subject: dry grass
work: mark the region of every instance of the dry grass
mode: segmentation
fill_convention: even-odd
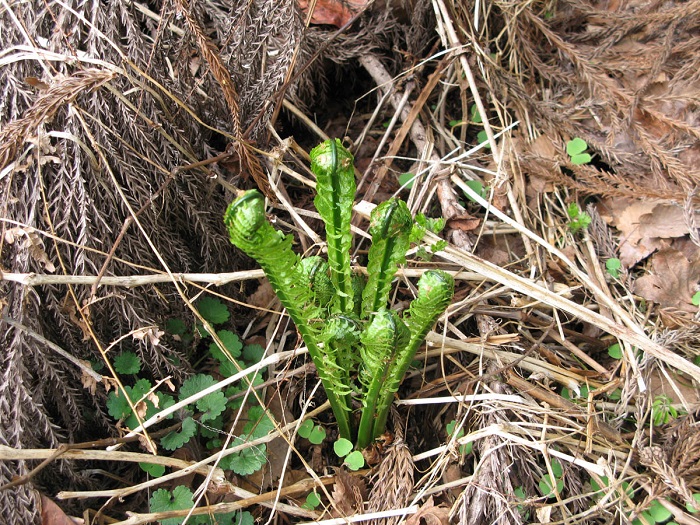
[[[700,443],[697,429],[697,316],[672,326],[653,303],[644,305],[631,286],[643,267],[630,268],[625,279],[610,279],[603,262],[616,254],[621,240],[591,207],[592,226],[572,234],[566,209],[583,195],[653,197],[680,203],[692,220],[698,180],[697,58],[698,3],[595,6],[574,0],[563,3],[465,3],[434,0],[402,3],[404,10],[368,12],[353,30],[323,47],[332,32],[314,30],[303,36],[303,19],[290,2],[179,2],[119,4],[123,35],[101,4],[89,13],[70,3],[14,3],[0,7],[3,40],[11,43],[0,55],[4,102],[0,107],[0,182],[2,186],[3,316],[12,321],[3,327],[0,367],[0,484],[22,475],[14,488],[0,493],[0,511],[21,523],[37,521],[37,494],[28,483],[35,460],[50,460],[36,487],[62,481],[61,499],[102,498],[90,507],[131,525],[178,515],[146,515],[145,494],[165,483],[191,485],[207,503],[192,514],[249,509],[260,519],[344,523],[350,521],[484,524],[625,522],[659,501],[679,523],[696,523],[683,506],[700,488]],[[360,162],[356,228],[360,257],[371,204],[399,191],[412,210],[448,218],[447,245],[429,264],[414,253],[397,283],[397,306],[411,294],[411,277],[437,265],[457,276],[456,299],[429,339],[422,363],[407,379],[393,414],[392,441],[374,452],[375,470],[355,477],[330,473],[328,447],[309,447],[295,432],[303,419],[330,422],[325,403],[312,410],[314,377],[274,299],[250,293],[261,273],[245,271],[225,237],[220,216],[231,194],[206,178],[219,176],[229,190],[246,184],[237,169],[253,165],[253,180],[269,182],[270,210],[282,228],[295,233],[304,252],[322,250],[311,202],[313,187],[304,150],[268,126],[284,95],[297,125],[322,138],[307,101],[324,89],[317,64],[296,77],[314,53],[342,65],[360,63],[375,86],[356,105],[373,111],[344,116],[343,128]],[[259,442],[282,444],[277,461],[261,479],[233,479],[216,466],[224,454],[200,450],[197,459],[154,455],[147,460],[172,468],[166,477],[143,481],[127,466],[146,459],[145,453],[116,450],[140,439],[136,432],[96,444],[60,446],[118,433],[104,410],[105,386],[119,383],[108,348],[133,349],[148,363],[154,378],[187,376],[191,359],[169,339],[130,337],[174,317],[197,317],[193,302],[202,293],[218,293],[238,306],[241,333],[265,337],[267,356],[259,365],[270,379],[253,393],[270,406],[278,427]],[[80,389],[81,367],[65,357],[66,351],[83,360],[98,357],[108,364],[103,383]],[[118,463],[119,486],[111,488],[76,461],[54,462],[56,458]],[[659,394],[668,395],[682,415],[668,425],[654,426],[651,406]],[[575,167],[564,152],[567,139],[585,138],[598,162]],[[412,52],[391,72],[381,58],[388,42]],[[539,484],[545,475],[563,479],[563,490],[544,498]],[[424,26],[438,28],[440,54],[429,56]],[[225,151],[238,153],[228,164],[190,166]],[[311,489],[322,495],[323,508],[311,510],[299,507]],[[399,190],[397,175],[410,170],[418,180],[410,190]],[[143,424],[153,447],[163,413]],[[116,499],[135,494],[130,512],[115,505]],[[472,104],[489,120],[482,124],[470,121]],[[477,181],[491,189],[484,199],[467,181]],[[447,436],[446,424],[454,420],[464,436]],[[610,359],[607,348],[617,341],[623,357]],[[483,128],[491,148],[473,146]],[[243,372],[212,387],[215,391],[244,377]],[[280,20],[288,22],[293,39],[280,30]],[[412,24],[404,40],[397,28]],[[241,414],[232,415],[229,436]],[[426,247],[439,240],[428,234]]]

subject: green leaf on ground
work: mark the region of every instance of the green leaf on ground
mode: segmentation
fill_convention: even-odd
[[[220,390],[209,394],[200,399],[196,403],[197,409],[204,413],[202,414],[201,421],[213,420],[221,414],[226,408],[227,397]],[[216,380],[210,375],[198,374],[189,378],[182,384],[179,395],[179,399],[183,400],[204,390],[216,384]]]
[[[616,258],[609,258],[606,262],[606,270],[610,276],[616,279],[620,277],[620,272],[622,267],[620,259]]]
[[[363,467],[365,463],[363,455],[360,451],[354,451],[346,456],[343,464],[349,468],[350,470],[354,471],[358,470]]]
[[[237,474],[243,476],[250,475],[261,469],[267,460],[266,453],[266,446],[263,444],[246,448],[236,453],[231,454],[221,459],[220,466],[223,470],[231,470]],[[242,434],[237,442],[237,445],[248,440],[248,436]]]
[[[409,189],[413,187],[415,174],[411,173],[402,173],[398,179],[400,186]]]
[[[582,139],[577,137],[567,142],[566,149],[567,154],[572,157],[575,155],[580,154],[584,152],[588,149],[588,144]]]
[[[116,419],[121,419],[129,416],[132,412],[127,399],[122,391],[111,391],[108,396],[107,403],[108,414]],[[146,379],[140,379],[133,387],[125,386],[124,389],[128,397],[134,404],[141,400],[151,388],[151,383]]]
[[[254,364],[259,362],[262,360],[265,353],[265,349],[261,345],[257,344],[253,344],[249,345],[246,345],[243,350],[243,358],[247,363]]]
[[[173,451],[179,449],[188,442],[196,433],[197,429],[195,421],[192,417],[188,417],[183,420],[180,431],[172,431],[161,438],[160,442],[162,447],[166,450]]]
[[[194,505],[192,492],[186,486],[182,485],[174,488],[172,492],[165,489],[160,489],[154,492],[150,500],[150,512],[154,513],[171,511],[176,510],[185,510],[190,508]],[[178,525],[183,522],[184,518],[169,518],[160,521],[161,525]]]
[[[197,302],[197,309],[202,317],[212,325],[221,324],[227,321],[230,317],[230,313],[227,307],[217,298],[206,296]]]
[[[301,506],[307,509],[312,510],[319,506],[321,502],[320,498],[316,492],[312,492],[307,495],[305,504]]]
[[[134,352],[127,351],[115,357],[113,363],[114,368],[117,373],[127,375],[134,374],[138,374],[141,368],[141,360]]]
[[[482,130],[477,133],[477,143],[479,144],[483,144],[483,148],[486,149],[490,149],[491,145],[488,140],[488,136],[486,132],[487,131]]]
[[[561,478],[563,475],[563,468],[561,462],[556,458],[552,458],[550,463],[551,465],[551,469],[556,479],[557,478]]]
[[[693,501],[686,503],[686,508],[690,514],[695,514],[700,512],[700,493],[692,493]]]
[[[236,358],[240,357],[241,354],[242,344],[238,335],[231,331],[227,330],[221,330],[216,332],[217,334],[226,349],[230,353],[231,357]],[[209,350],[212,356],[222,363],[230,362],[230,360],[222,350],[218,346],[216,342],[212,342],[209,347]]]
[[[248,424],[247,422],[242,431],[246,434],[250,435],[254,440],[265,436],[275,428],[274,424],[266,410],[258,405],[256,406],[252,406],[248,411]]]
[[[139,465],[141,469],[156,478],[162,476],[165,472],[165,466],[163,465],[144,462],[140,462]]]
[[[620,346],[617,342],[609,347],[607,351],[609,356],[614,359],[621,359],[622,357],[622,351]]]
[[[347,439],[343,438],[339,438],[333,445],[334,451],[338,457],[345,457],[351,452],[353,448],[353,444]]]
[[[651,516],[656,523],[662,523],[666,521],[672,517],[672,512],[667,509],[659,500],[654,500],[649,507],[646,512]]]
[[[577,165],[582,165],[589,164],[592,160],[591,154],[585,153],[575,155],[571,156],[571,160],[572,164]]]
[[[470,109],[470,120],[474,123],[482,123],[483,121],[482,117],[479,112],[477,107],[476,104],[473,104]]]
[[[166,332],[170,334],[175,336],[179,336],[183,335],[186,331],[187,327],[185,323],[182,319],[176,318],[172,318],[167,320],[165,324],[165,328]]]
[[[698,291],[692,296],[691,301],[691,303],[695,306],[700,306],[700,291]]]

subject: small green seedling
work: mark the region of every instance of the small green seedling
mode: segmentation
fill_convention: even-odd
[[[700,512],[700,493],[693,493],[692,498],[693,496],[693,501],[686,503],[686,508],[690,514],[695,514]]]
[[[406,172],[401,174],[398,179],[398,181],[402,188],[412,189],[415,181],[416,175],[410,172]]]
[[[622,266],[620,259],[616,258],[611,258],[606,260],[606,269],[608,273],[613,279],[619,279]]]
[[[567,214],[570,220],[569,223],[569,230],[574,234],[581,230],[586,229],[590,224],[592,219],[586,212],[582,210],[576,202],[572,202],[567,209]]]
[[[618,360],[622,358],[622,351],[620,346],[617,342],[609,347],[607,351],[609,356],[614,359],[618,359]]]
[[[695,306],[700,306],[700,291],[698,291],[692,296],[691,301],[691,303]]]
[[[463,120],[450,120],[449,123],[450,128],[454,128],[459,126],[463,126],[465,124]]]
[[[564,483],[562,478],[563,474],[563,467],[558,459],[553,458],[550,463],[552,473],[554,478],[549,474],[546,474],[542,476],[538,484],[540,491],[545,498],[552,498],[555,494],[560,494],[564,489]]]
[[[530,515],[530,511],[522,504],[518,504],[516,508],[520,516],[524,522],[528,522]],[[523,487],[519,486],[514,489],[514,494],[516,498],[520,501],[524,501],[528,498]]]
[[[319,496],[316,492],[312,492],[307,495],[306,500],[302,507],[308,510],[313,510],[318,507],[321,503]]]
[[[660,426],[665,424],[678,417],[678,410],[674,407],[673,407],[671,398],[665,395],[657,395],[652,404],[651,412],[652,416],[652,421],[654,426]]]
[[[298,430],[298,434],[303,438],[308,439],[311,443],[316,445],[320,444],[325,440],[326,436],[326,431],[322,426],[318,425],[314,425],[313,421],[309,419],[303,422],[300,426]]]
[[[577,137],[567,142],[566,149],[567,153],[570,157],[572,164],[577,165],[581,165],[590,163],[592,159],[591,155],[586,152],[588,145],[583,139]]]
[[[141,369],[141,360],[134,352],[127,351],[115,357],[113,363],[114,368],[117,373],[127,375],[133,375],[138,374]]]
[[[559,478],[555,478],[554,482],[549,474],[544,474],[546,475],[542,476],[538,484],[540,491],[544,497],[548,499],[552,497],[557,493],[561,493],[564,489],[564,484],[563,480]]]
[[[474,123],[482,123],[483,121],[482,117],[479,112],[477,107],[476,104],[473,104],[470,109],[470,120]]]
[[[333,444],[334,451],[339,458],[345,458],[343,464],[351,470],[355,471],[358,470],[364,466],[364,458],[362,454],[359,450],[352,451],[353,447],[352,442],[344,438],[340,438]]]
[[[460,446],[460,454],[467,455],[471,453],[473,449],[473,441],[468,443]],[[447,424],[446,429],[447,434],[451,437],[453,434],[457,425],[457,421],[453,420]],[[463,428],[460,428],[455,436],[456,441],[465,435]]]

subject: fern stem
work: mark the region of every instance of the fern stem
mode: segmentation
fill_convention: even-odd
[[[394,396],[400,385],[406,372],[429,331],[434,325],[450,303],[454,292],[454,280],[451,275],[439,270],[429,270],[419,279],[417,297],[411,304],[406,322],[410,331],[410,341],[406,347],[400,349],[394,361],[389,365],[376,406],[376,415],[374,419],[372,435],[373,440],[384,432],[388,415]]]
[[[409,237],[412,226],[412,218],[407,206],[403,201],[396,199],[391,199],[376,207],[371,214],[370,231],[373,240],[368,255],[368,280],[363,292],[362,311],[365,318],[369,318],[371,314],[385,308],[388,300],[394,275],[399,265],[405,263],[405,254],[409,247]]]
[[[361,335],[363,367],[361,378],[366,384],[367,388],[363,398],[363,409],[358,429],[357,448],[361,450],[369,446],[375,437],[374,430],[377,413],[377,404],[380,398],[389,371],[401,348],[406,346],[410,338],[410,330],[394,311],[388,311],[384,309],[373,315],[372,320]]]
[[[317,193],[314,203],[325,224],[328,250],[328,261],[331,271],[331,278],[336,290],[338,311],[345,314],[350,313],[353,307],[352,278],[350,260],[350,250],[352,241],[351,226],[352,205],[356,189],[353,164],[353,157],[338,139],[325,141],[310,152],[311,168],[317,179]]]
[[[299,264],[299,257],[292,249],[292,236],[283,237],[274,229],[265,216],[263,196],[256,190],[250,190],[230,204],[224,216],[224,220],[232,243],[256,260],[263,270],[276,294],[299,332],[317,369],[338,424],[340,435],[348,439],[353,439],[349,415],[350,407],[346,396],[339,395],[333,377],[338,363],[328,361],[328,356],[321,349],[318,343],[320,335],[313,325],[312,320],[318,318],[320,309],[314,305],[312,293],[307,280]]]

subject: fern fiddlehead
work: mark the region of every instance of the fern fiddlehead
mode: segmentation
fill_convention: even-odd
[[[369,318],[371,314],[387,306],[392,282],[399,265],[405,262],[406,253],[409,247],[409,236],[412,226],[412,218],[407,206],[404,202],[398,199],[393,198],[375,207],[371,214],[369,231],[372,237],[372,244],[368,254],[368,280],[363,292],[363,300],[362,307],[363,317]]]
[[[416,299],[411,303],[406,321],[410,335],[410,340],[397,355],[388,368],[380,396],[376,406],[377,415],[374,424],[373,437],[379,436],[384,430],[386,421],[393,398],[398,389],[409,366],[428,332],[442,315],[453,298],[454,292],[454,278],[449,274],[440,270],[429,270],[422,275],[418,282],[418,291]]]
[[[387,306],[395,272],[406,260],[413,220],[406,204],[398,199],[392,199],[377,206],[371,215],[369,230],[373,240],[368,255],[368,280],[352,273],[350,262],[351,235],[350,224],[355,185],[352,155],[337,140],[324,142],[311,152],[312,169],[316,176],[318,193],[314,202],[326,225],[328,252],[328,263],[316,255],[302,260],[292,249],[292,238],[276,231],[265,217],[263,196],[255,190],[247,192],[229,206],[224,217],[232,243],[257,260],[299,331],[317,368],[338,424],[341,437],[352,439],[351,397],[356,390],[353,378],[355,373],[359,374],[362,410],[357,437],[357,448],[364,448],[384,431],[390,406],[408,367],[425,337],[452,299],[454,283],[450,275],[437,269],[426,272],[418,282],[418,293],[403,320]],[[417,237],[428,225],[424,216],[418,222]]]
[[[324,141],[310,152],[311,168],[317,179],[317,193],[314,203],[325,224],[328,250],[328,261],[331,272],[331,279],[335,287],[337,296],[337,312],[346,313],[352,311],[353,298],[352,287],[352,276],[350,262],[350,251],[352,240],[350,227],[353,201],[356,189],[352,156],[339,139]]]
[[[299,268],[308,281],[309,285],[311,289],[314,302],[318,307],[326,308],[334,297],[335,291],[329,276],[329,266],[327,262],[319,256],[310,256],[301,260],[299,264]]]
[[[263,270],[275,292],[299,331],[318,370],[333,411],[336,417],[341,435],[348,439],[352,439],[348,405],[345,397],[336,393],[337,387],[332,381],[333,374],[332,370],[337,364],[332,362],[332,357],[325,354],[318,345],[320,332],[312,320],[318,318],[320,310],[314,303],[307,275],[302,272],[299,256],[292,250],[292,237],[283,235],[272,227],[265,215],[263,196],[256,190],[250,190],[230,204],[223,218],[232,243],[256,260]]]
[[[357,448],[362,449],[369,445],[376,436],[374,434],[375,420],[377,416],[377,404],[381,397],[388,373],[397,356],[409,343],[411,334],[409,329],[395,311],[383,309],[373,315],[371,321],[366,327],[361,336],[362,345],[360,348],[362,360],[362,367],[360,373],[360,380],[365,388],[365,392],[362,400],[363,408],[358,431]]]

